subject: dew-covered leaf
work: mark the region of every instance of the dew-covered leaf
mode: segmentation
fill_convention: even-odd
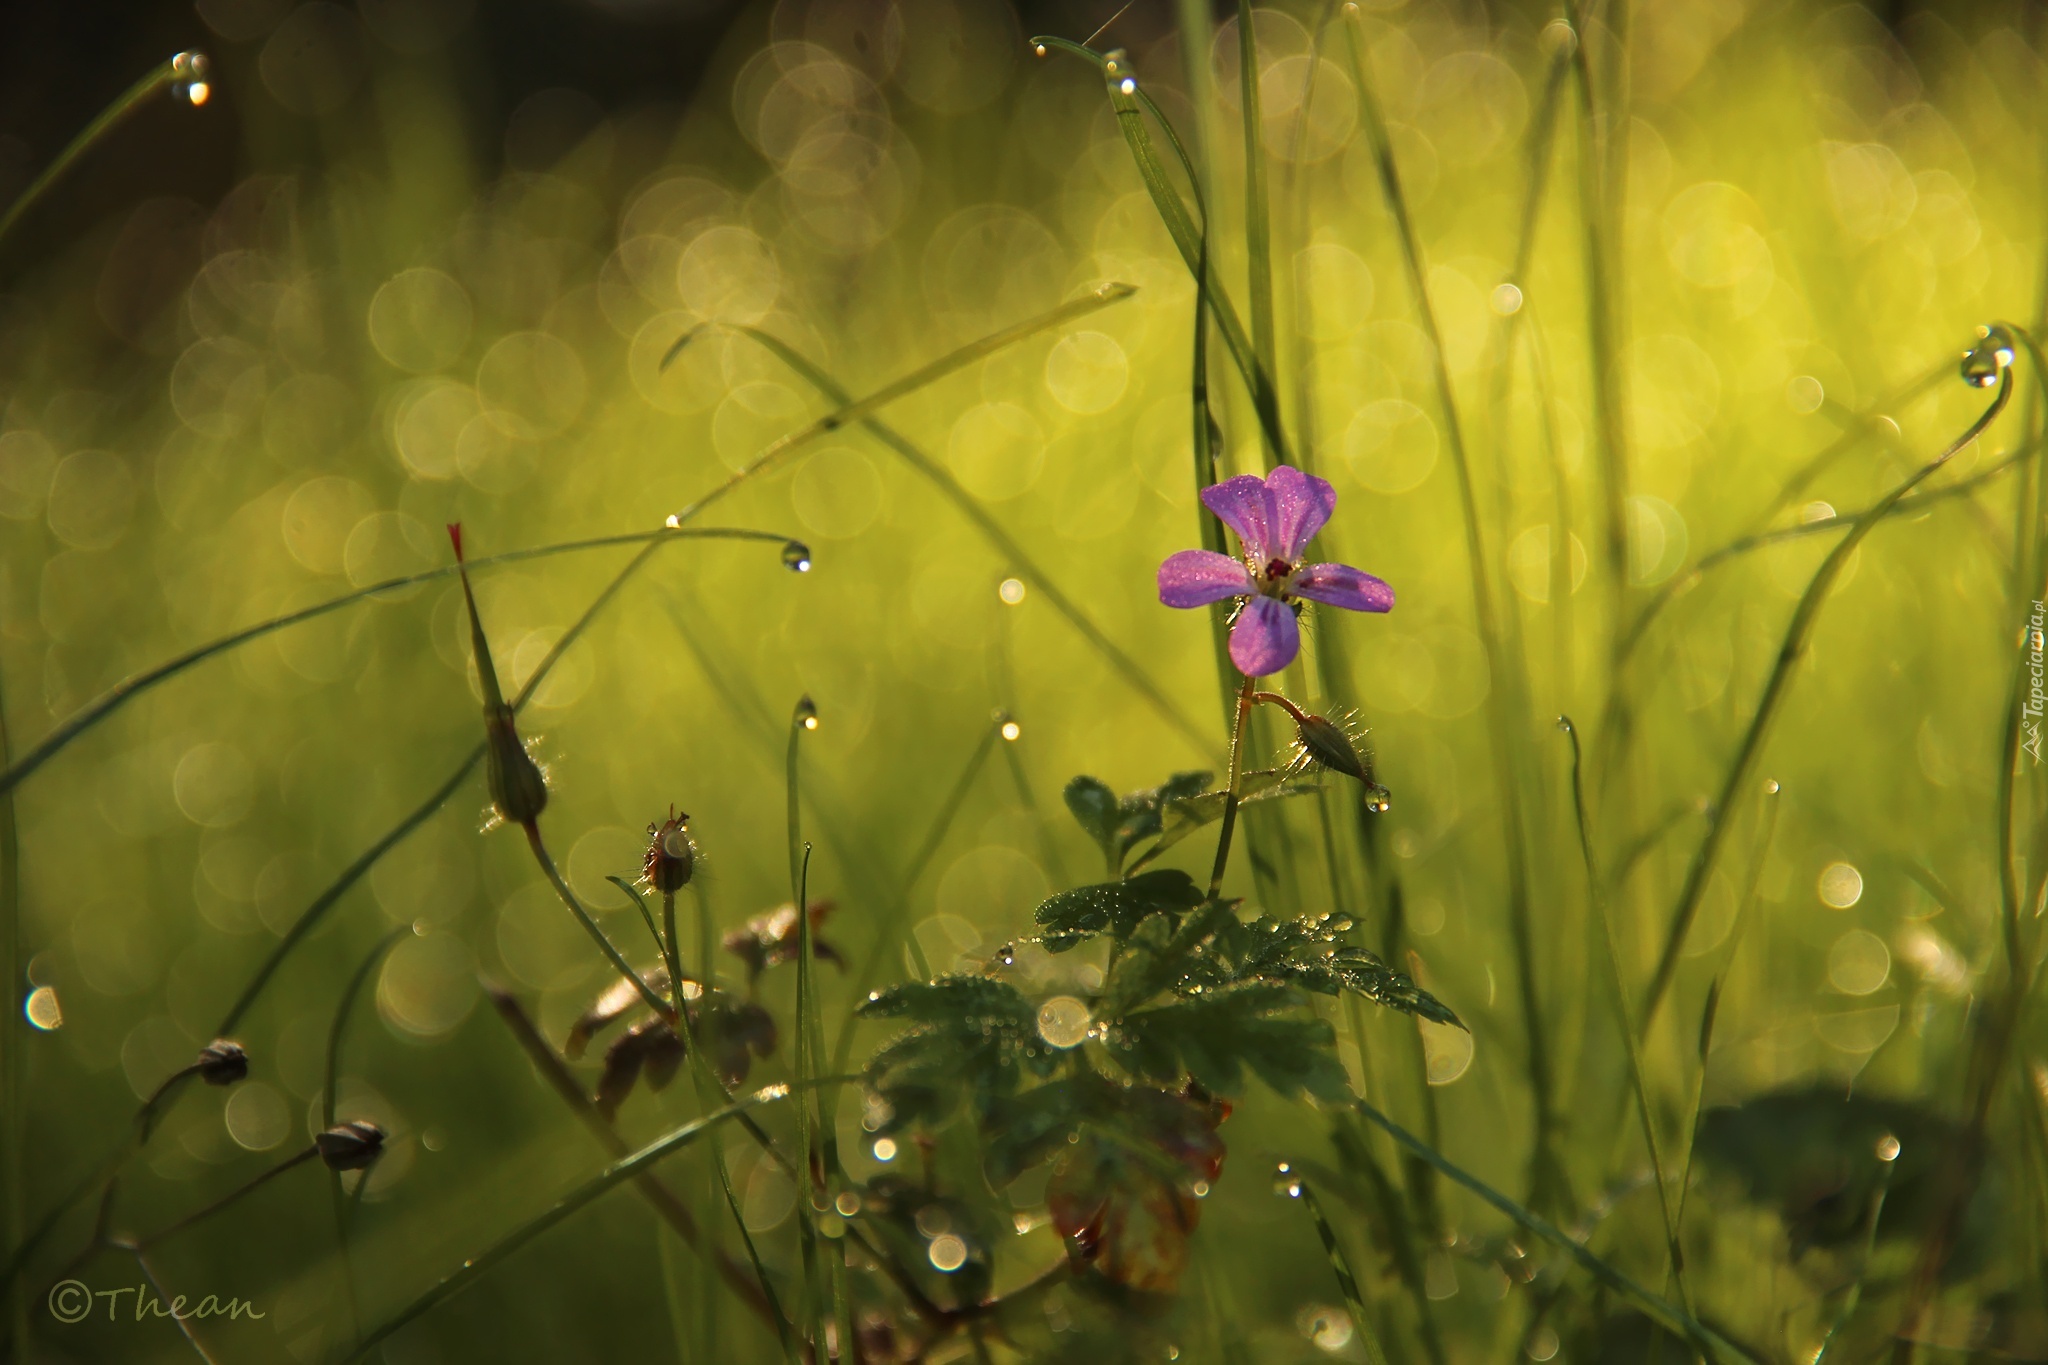
[[[1104,1038],[1110,1054],[1132,1074],[1158,1084],[1176,1084],[1184,1073],[1214,1095],[1242,1095],[1249,1072],[1283,1095],[1304,1093],[1326,1100],[1341,1099],[1348,1081],[1333,1052],[1334,1036],[1328,1022],[1306,1014],[1302,997],[1289,985],[1278,981],[1251,981],[1209,990],[1124,1015],[1108,1029]]]
[[[1094,777],[1083,775],[1072,778],[1066,785],[1063,792],[1065,804],[1078,823],[1107,855],[1114,849],[1117,825],[1120,819],[1116,794],[1106,785]]]
[[[1144,917],[1157,911],[1176,916],[1203,902],[1204,896],[1186,872],[1166,868],[1119,881],[1084,887],[1056,894],[1041,903],[1036,912],[1037,923],[1046,930],[1045,943],[1049,951],[1058,952],[1074,947],[1088,936],[1106,931],[1119,940],[1129,937]]]
[[[866,1068],[868,1087],[886,1103],[890,1114],[883,1131],[894,1132],[914,1122],[938,1123],[950,1115],[964,1099],[978,1116],[1016,1087],[1023,1072],[1045,1077],[1056,1066],[1056,1053],[1037,1036],[1035,1006],[1012,986],[986,977],[954,976],[931,982],[908,982],[872,997],[860,1010],[865,1018],[909,1018],[915,1026],[875,1051]]]
[[[1158,839],[1133,866],[1142,866],[1202,827],[1220,820],[1227,804],[1228,790],[1199,790],[1174,792],[1161,802],[1160,819],[1153,831]],[[1293,767],[1250,771],[1239,775],[1239,805],[1312,794],[1322,789],[1320,784]]]

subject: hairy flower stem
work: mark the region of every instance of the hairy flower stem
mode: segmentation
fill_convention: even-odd
[[[1255,694],[1255,679],[1246,677],[1239,691],[1229,758],[1227,792],[1217,848],[1207,893],[1212,899],[1219,894],[1226,870],[1239,804],[1239,789],[1245,733]]]

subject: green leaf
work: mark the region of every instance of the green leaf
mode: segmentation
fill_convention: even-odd
[[[1197,790],[1177,791],[1163,798],[1154,845],[1132,866],[1139,868],[1205,825],[1221,820],[1228,798],[1227,790]],[[1311,794],[1321,790],[1321,784],[1292,768],[1257,770],[1240,775],[1239,805]]]
[[[1388,966],[1372,951],[1344,943],[1341,935],[1349,931],[1350,922],[1327,915],[1287,920],[1266,917],[1222,928],[1209,952],[1193,961],[1188,972],[1188,985],[1211,986],[1253,980],[1293,983],[1324,996],[1353,991],[1380,1005],[1435,1022],[1465,1027],[1454,1012],[1402,972]]]
[[[1035,1007],[1011,985],[983,977],[957,976],[930,982],[909,982],[872,997],[859,1011],[866,1018],[907,1018],[916,1026],[878,1049],[865,1067],[869,1088],[888,1104],[891,1112],[881,1131],[894,1132],[914,1122],[941,1123],[965,1100],[977,1115],[985,1115],[996,1100],[1016,1089],[1022,1070],[1043,1077],[1055,1070],[1058,1054],[1037,1036]]]
[[[1084,775],[1070,779],[1063,792],[1065,803],[1075,819],[1104,852],[1106,856],[1113,856],[1117,828],[1120,818],[1117,798],[1108,786],[1095,778]]]
[[[1327,1021],[1302,1014],[1303,999],[1290,985],[1273,981],[1249,981],[1133,1012],[1112,1025],[1104,1039],[1112,1056],[1135,1076],[1161,1084],[1174,1084],[1184,1072],[1209,1092],[1226,1096],[1242,1095],[1248,1070],[1282,1095],[1303,1093],[1327,1100],[1341,1099],[1347,1092],[1347,1079],[1333,1052],[1334,1035]]]
[[[1039,904],[1035,921],[1046,930],[1045,945],[1050,951],[1061,952],[1076,946],[1087,937],[1107,931],[1119,941],[1127,939],[1146,916],[1160,910],[1176,916],[1203,902],[1203,894],[1186,872],[1166,868],[1119,881],[1098,884],[1056,894]]]

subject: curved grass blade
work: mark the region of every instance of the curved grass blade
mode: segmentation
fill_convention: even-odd
[[[790,1088],[776,1085],[683,1125],[614,1163],[537,1215],[475,1255],[361,1339],[340,1361],[339,1365],[359,1360],[402,1328],[465,1289],[518,1250],[620,1184],[635,1177],[729,1119],[736,1118],[754,1108],[787,1097]]]
[[[1766,1356],[1697,1321],[1690,1313],[1649,1290],[1541,1216],[1510,1199],[1454,1163],[1365,1100],[1355,1098],[1349,1102],[1361,1114],[1388,1133],[1399,1146],[1443,1176],[1461,1186],[1523,1228],[1565,1252],[1602,1283],[1631,1300],[1657,1320],[1690,1339],[1712,1363],[1721,1359],[1725,1351],[1761,1365],[1768,1365]]]
[[[9,792],[78,737],[137,696],[203,662],[278,631],[387,594],[456,575],[458,566],[451,564],[387,580],[243,628],[202,644],[120,682],[64,719],[24,755],[0,772],[0,793]],[[775,533],[734,528],[690,529],[664,528],[656,530],[609,535],[514,551],[469,561],[471,571],[567,553],[681,537],[703,539],[767,541],[786,544],[791,538]]]
[[[1388,1359],[1374,1328],[1369,1308],[1364,1301],[1356,1275],[1312,1187],[1303,1177],[1291,1176],[1290,1190],[1295,1191],[1308,1209],[1354,1323],[1356,1333],[1364,1347],[1369,1365],[1388,1365]]]
[[[1258,62],[1253,10],[1250,0],[1237,0],[1240,89],[1245,174],[1245,237],[1248,259],[1248,284],[1253,350],[1261,374],[1277,376],[1277,364],[1272,275],[1272,234],[1263,141],[1263,122],[1260,98],[1261,68]],[[1279,463],[1279,447],[1269,439],[1269,462]]]
[[[1514,719],[1526,690],[1519,659],[1507,651],[1497,609],[1472,470],[1440,330],[1430,295],[1423,251],[1414,229],[1391,140],[1365,60],[1362,16],[1354,7],[1346,10],[1351,65],[1388,212],[1393,219],[1416,311],[1431,348],[1437,396],[1457,478],[1477,628],[1491,675],[1504,684],[1488,692],[1486,710],[1496,767],[1507,874],[1508,921],[1514,951],[1533,1107],[1532,1189],[1544,1194],[1563,1178],[1550,1147],[1556,1127],[1547,1021],[1539,993],[1529,884],[1527,837],[1522,823],[1521,734]]]
[[[1984,431],[2006,407],[2013,390],[2012,369],[2002,366],[1998,393],[1980,416],[1941,452],[1859,515],[1817,570],[1798,601],[1763,692],[1713,804],[1707,830],[1691,862],[1640,1013],[1640,1028],[1647,1031],[1675,974],[1684,939],[1699,908],[1714,861],[1727,832],[1733,810],[1748,787],[1771,723],[1790,685],[1795,664],[1802,657],[1821,608],[1846,561],[1873,528],[1917,486]]]
[[[1229,352],[1251,396],[1266,441],[1277,462],[1288,462],[1288,446],[1280,423],[1277,396],[1270,370],[1262,366],[1240,319],[1201,245],[1202,231],[1169,178],[1144,120],[1147,113],[1159,124],[1189,180],[1196,199],[1196,211],[1207,220],[1195,164],[1161,110],[1134,78],[1111,65],[1117,60],[1067,39],[1045,35],[1033,38],[1033,45],[1065,52],[1091,62],[1105,73],[1107,94],[1140,175],[1168,233],[1201,291],[1207,294]]]
[[[1154,710],[1202,751],[1220,758],[1211,739],[1180,711],[1134,659],[1111,640],[1047,574],[1024,547],[943,466],[884,423],[870,418],[862,421],[868,431],[940,490],[1001,554],[1016,573],[1047,600],[1094,649]],[[755,340],[831,401],[845,402],[845,392],[829,375],[788,344],[761,329],[746,327],[735,329]]]
[[[409,924],[391,930],[373,947],[344,986],[338,998],[329,1031],[322,1097],[322,1129],[331,1129],[337,1125],[337,1097],[341,1049],[352,1004],[374,970],[400,938],[413,931]],[[341,1271],[353,1332],[361,1333],[361,1317],[348,1231],[349,1209],[339,1171],[331,1169],[327,1172],[341,1263]],[[368,1179],[367,1171],[358,1176],[358,1193]]]
[[[1574,817],[1589,899],[1601,932],[1618,1021],[1625,1043],[1629,1075],[1641,1128],[1657,1189],[1658,1206],[1665,1235],[1669,1277],[1676,1285],[1680,1303],[1689,1314],[1694,1308],[1685,1276],[1684,1258],[1666,1175],[1666,1166],[1647,1094],[1640,1043],[1630,1013],[1628,992],[1616,943],[1611,912],[1593,847],[1586,811],[1582,779],[1582,753],[1578,732],[1568,716],[1559,716],[1558,725],[1570,741],[1572,756],[1570,775]]]

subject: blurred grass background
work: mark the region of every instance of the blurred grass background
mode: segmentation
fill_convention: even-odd
[[[1056,796],[1081,771],[1127,790],[1208,765],[1224,744],[1204,623],[1156,604],[1157,560],[1198,540],[1187,390],[1194,289],[1145,195],[1094,70],[1026,47],[1033,30],[1084,38],[1110,10],[1013,12],[992,0],[784,0],[713,14],[610,7],[586,49],[549,13],[517,32],[456,0],[341,5],[205,0],[162,41],[211,51],[216,95],[203,109],[153,107],[27,227],[0,308],[0,660],[16,751],[123,676],[235,627],[446,560],[440,525],[461,520],[475,556],[653,525],[829,405],[743,334],[711,328],[662,369],[676,338],[699,323],[759,325],[807,353],[856,395],[1105,280],[1137,295],[944,380],[881,414],[980,499],[1211,743],[1199,747],[1090,650],[990,543],[882,444],[841,430],[721,504],[710,521],[785,532],[812,545],[813,570],[786,574],[770,546],[678,543],[571,648],[525,718],[552,770],[551,842],[585,899],[608,906],[671,802],[690,812],[711,905],[725,927],[786,900],[781,718],[807,692],[824,722],[806,749],[826,935],[857,960],[892,927],[898,894],[934,968],[986,958],[1048,891],[1095,877],[1094,855]],[[1603,261],[1622,286],[1628,611],[1737,535],[1862,509],[1970,422],[1985,398],[1946,375],[1978,323],[2039,313],[2043,61],[2034,6],[1887,9],[1676,0],[1631,14],[1621,231]],[[1496,591],[1520,650],[1536,977],[1559,1090],[1559,1146],[1581,1209],[1641,1161],[1578,870],[1558,712],[1593,741],[1597,846],[1611,869],[1625,972],[1646,980],[1713,794],[1826,537],[1803,537],[1734,560],[1664,609],[1623,678],[1636,728],[1618,761],[1601,726],[1617,607],[1607,582],[1575,108],[1566,87],[1526,271],[1515,275],[1532,145],[1560,35],[1540,5],[1366,4],[1367,59],[1401,164],[1474,460]],[[325,883],[433,788],[478,738],[458,589],[448,580],[264,638],[146,695],[72,746],[18,790],[29,1017],[21,1087],[31,1219],[211,1033],[255,965]],[[1647,1054],[1664,1123],[1681,1133],[1701,1081],[1691,1042],[1752,871],[1758,899],[1727,975],[1703,1094],[1716,1104],[1808,1078],[1955,1108],[1970,1010],[1998,969],[1995,786],[2015,619],[2012,474],[1874,532],[1831,598],[1760,770],[1783,785],[1767,856],[1753,799],[1736,821]],[[1490,694],[1443,415],[1337,27],[1306,5],[1255,12],[1273,227],[1280,396],[1289,433],[1341,491],[1332,544],[1397,589],[1391,617],[1314,620],[1309,650],[1338,635],[1393,809],[1381,818],[1420,978],[1473,1026],[1425,1038],[1438,1144],[1520,1198],[1531,1144],[1524,1020],[1507,920]],[[410,922],[349,1042],[342,1108],[394,1133],[367,1191],[357,1260],[367,1314],[401,1301],[600,1162],[481,999],[478,972],[520,991],[555,1040],[603,982],[602,963],[509,836],[481,837],[474,781],[352,891],[245,1020],[251,1081],[185,1094],[124,1184],[117,1222],[153,1228],[291,1150],[316,1105],[335,993],[381,933]],[[653,1218],[623,1195],[579,1217],[385,1349],[393,1363],[674,1353]],[[1268,1097],[1225,1126],[1232,1154],[1199,1236],[1259,1361],[1357,1355],[1309,1227],[1267,1184],[1270,1160],[1321,1144],[1320,1130]],[[170,1282],[254,1300],[270,1316],[207,1333],[221,1360],[318,1359],[335,1344],[332,1216],[304,1171],[160,1253]],[[1245,310],[1235,18],[1190,63],[1169,6],[1139,2],[1106,33],[1208,167],[1222,277]],[[1827,1323],[1777,1224],[1720,1195],[1694,1211],[1694,1292],[1777,1359],[1811,1352]],[[629,551],[608,549],[487,572],[476,587],[502,671],[521,681]],[[1529,1294],[1474,1258],[1437,1257],[1430,1284],[1454,1360],[1503,1359],[1520,1344]],[[1986,1294],[2041,1291],[2041,1104],[2023,1089],[1998,1121],[2019,1194]],[[1329,887],[1310,803],[1265,826],[1290,912],[1364,904],[1365,873],[1348,848]],[[998,707],[1013,713],[1035,810],[1002,763],[971,785],[926,876],[894,886]],[[165,1324],[54,1326],[35,1308],[39,1359],[158,1359],[190,1351]],[[1622,1194],[1600,1244],[1651,1280],[1661,1261],[1653,1202]],[[790,1240],[788,1183],[735,1146],[736,1179],[767,1246]],[[1214,366],[1229,469],[1262,468],[1243,385]],[[2019,404],[1941,477],[1984,473],[2023,439]],[[773,1339],[727,1306],[715,1359],[774,1359]],[[649,1136],[692,1112],[683,1086],[627,1107],[626,1130]],[[1212,1358],[1198,1305],[1162,1329],[1187,1357]],[[1020,1239],[998,1286],[1057,1256],[1044,1230]],[[133,75],[96,50],[69,60],[108,94]],[[1792,477],[1846,430],[1864,437],[1791,496]],[[1483,1237],[1495,1222],[1447,1195],[1447,1227]],[[2011,1064],[2045,1075],[2038,1015]],[[830,968],[820,978],[834,1029],[849,1002]],[[1390,1085],[1389,1108],[1423,1124],[1416,1092]],[[1897,391],[1939,365],[1943,381],[1908,404]],[[1370,1021],[1386,1055],[1410,1020]]]

